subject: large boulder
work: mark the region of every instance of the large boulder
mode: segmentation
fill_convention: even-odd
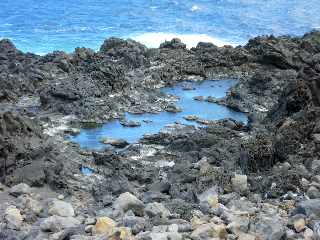
[[[130,210],[132,210],[136,215],[141,216],[143,215],[144,210],[144,206],[143,202],[136,197],[132,194],[128,192],[121,194],[115,201],[113,205],[113,208],[118,211],[122,213],[124,213]]]
[[[71,204],[60,200],[54,200],[49,204],[48,213],[51,215],[55,215],[63,217],[71,217],[75,216],[75,213],[73,208]]]

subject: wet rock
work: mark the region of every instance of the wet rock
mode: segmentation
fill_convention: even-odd
[[[49,204],[48,213],[51,215],[55,215],[63,217],[71,217],[75,216],[75,213],[73,208],[71,204],[60,200],[54,200]]]
[[[143,202],[136,197],[132,194],[128,192],[125,193],[121,194],[115,201],[113,205],[113,208],[123,213],[127,212],[128,210],[132,210],[133,212],[139,216],[143,216],[144,206]]]
[[[21,227],[23,222],[23,218],[21,214],[19,209],[18,209],[14,206],[9,206],[6,210],[5,212],[4,219],[8,229],[19,230],[20,230]]]
[[[141,126],[141,123],[136,121],[130,120],[128,121],[120,121],[120,124],[124,126],[125,127],[137,127]]]
[[[31,189],[30,186],[24,183],[20,183],[20,184],[14,186],[9,190],[10,194],[16,197],[17,197],[23,194],[29,194],[31,193]]]
[[[212,96],[210,96],[206,98],[206,101],[210,103],[219,103],[220,101],[221,100]]]
[[[193,90],[197,89],[191,85],[193,84],[185,83],[187,84],[183,84],[182,89],[186,91]]]
[[[168,112],[175,113],[182,112],[182,109],[179,107],[175,105],[171,104],[172,105],[169,105],[164,109]]]
[[[78,227],[81,224],[80,221],[75,218],[71,217],[52,216],[51,217],[44,219],[42,223],[41,221],[40,227],[42,231],[49,232],[58,232],[65,229],[74,228]]]
[[[211,121],[204,119],[200,119],[199,117],[196,121],[197,123],[205,125],[209,125]]]
[[[196,96],[192,98],[195,100],[198,101],[204,101],[205,98],[202,96]]]
[[[109,144],[116,147],[121,148],[123,148],[127,146],[128,145],[130,144],[125,140],[123,139],[116,139],[104,138],[100,140],[102,141],[101,142],[105,144]]]
[[[75,128],[71,128],[66,130],[65,129],[64,133],[67,134],[74,136],[81,134],[80,133],[80,129]]]
[[[184,119],[188,121],[195,121],[199,118],[197,116],[193,115],[187,115],[189,116],[184,116]]]

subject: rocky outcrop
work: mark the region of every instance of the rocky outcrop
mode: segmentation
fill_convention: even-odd
[[[112,38],[105,41],[98,52],[79,47],[71,54],[56,52],[42,56],[22,53],[8,40],[0,41],[0,107],[12,112],[0,112],[0,175],[7,185],[23,182],[35,186],[42,186],[47,183],[56,189],[61,188],[70,195],[66,203],[61,195],[58,200],[36,198],[26,184],[14,186],[10,191],[0,186],[0,200],[5,199],[10,205],[0,205],[0,214],[5,224],[0,223],[0,238],[7,238],[21,232],[38,239],[99,239],[99,232],[112,239],[131,239],[134,234],[136,239],[204,239],[209,238],[236,239],[315,239],[319,231],[317,211],[320,192],[319,162],[320,138],[320,56],[320,32],[312,32],[300,37],[280,37],[266,36],[253,39],[243,47],[218,47],[208,43],[199,43],[197,47],[189,49],[178,39],[163,43],[159,49],[148,49],[135,41]],[[126,147],[120,150],[109,148],[102,152],[93,152],[81,150],[72,143],[67,144],[57,137],[49,138],[43,134],[40,125],[49,126],[51,114],[74,115],[75,125],[100,122],[119,117],[125,126],[139,126],[139,122],[125,122],[124,111],[135,113],[166,111],[177,112],[178,108],[155,89],[187,79],[236,77],[240,80],[228,93],[224,99],[207,99],[248,113],[250,123],[246,126],[229,119],[206,122],[207,128],[199,128],[174,124],[153,135],[147,135],[136,144],[114,143]],[[41,105],[38,112],[33,113],[31,120],[18,103],[25,94],[40,99]],[[87,166],[92,170],[88,175],[79,171]]]
[[[60,187],[64,185],[63,180],[58,176],[63,167],[63,166],[58,157],[59,151],[54,147],[43,133],[37,122],[21,116],[19,114],[10,112],[0,113],[0,166],[0,176],[3,181],[10,185],[15,183],[24,182],[28,183],[34,186],[41,186],[46,183],[50,184],[55,187]]]

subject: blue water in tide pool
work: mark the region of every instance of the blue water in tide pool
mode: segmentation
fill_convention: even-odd
[[[89,47],[97,50],[105,38],[112,36],[127,38],[134,38],[152,47],[158,46],[161,41],[168,39],[178,34],[190,46],[194,45],[199,41],[213,41],[220,45],[224,43],[242,44],[254,36],[266,34],[282,35],[287,34],[300,35],[306,32],[320,27],[320,7],[319,0],[172,0],[0,0],[0,38],[11,38],[20,50],[43,54],[55,50],[62,50],[70,52],[76,47]]]
[[[78,143],[83,148],[100,150],[107,146],[99,142],[101,139],[107,137],[107,138],[124,139],[131,143],[137,142],[145,134],[153,134],[158,133],[161,129],[167,125],[178,121],[184,124],[201,126],[199,124],[185,120],[183,117],[189,115],[195,115],[202,119],[211,120],[216,120],[226,118],[232,118],[242,122],[247,123],[247,118],[246,114],[234,111],[227,107],[204,101],[197,101],[192,98],[196,96],[202,96],[206,97],[211,96],[218,98],[223,97],[231,86],[232,86],[237,82],[234,80],[223,80],[219,81],[188,82],[188,86],[190,85],[196,89],[192,90],[183,90],[184,82],[173,87],[168,87],[161,89],[164,93],[181,97],[177,104],[184,111],[177,113],[162,112],[158,114],[126,114],[127,121],[128,120],[140,121],[141,125],[140,127],[124,127],[116,120],[104,124],[103,127],[94,129],[82,129],[79,135],[70,137],[69,140]],[[150,120],[151,122],[145,121],[143,120]]]

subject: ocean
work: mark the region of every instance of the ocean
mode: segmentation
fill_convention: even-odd
[[[72,52],[75,47],[87,47],[98,50],[104,39],[113,36],[124,38],[131,38],[141,42],[149,47],[158,47],[161,42],[178,36],[190,47],[196,46],[199,41],[213,42],[217,45],[243,45],[251,38],[258,35],[301,35],[310,30],[320,28],[320,7],[319,0],[190,0],[13,0],[0,0],[0,38],[10,38],[22,51],[43,54],[57,50]]]

